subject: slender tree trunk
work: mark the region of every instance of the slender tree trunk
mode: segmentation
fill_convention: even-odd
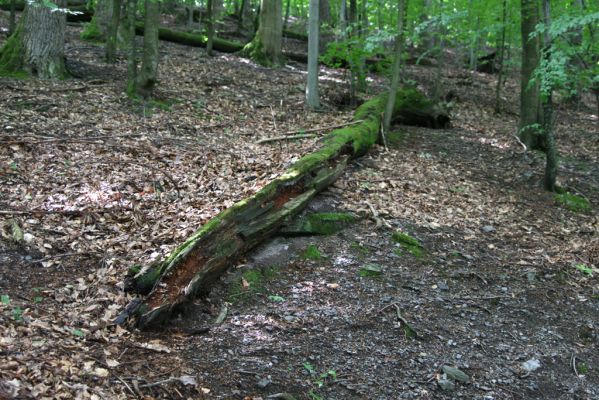
[[[319,73],[318,69],[319,37],[319,0],[310,0],[309,7],[309,25],[308,48],[308,71],[306,91],[306,102],[309,109],[313,111],[317,110],[320,106],[318,88],[318,77]]]
[[[531,83],[535,69],[540,65],[540,45],[538,36],[531,39],[530,35],[534,30],[539,21],[539,5],[538,0],[521,0],[521,10],[522,14],[521,23],[521,29],[523,49],[521,71],[520,115],[520,127],[519,136],[521,141],[530,149],[537,149],[542,150],[541,137],[539,133],[539,129],[543,122],[540,101],[539,84],[535,82]]]
[[[16,28],[16,0],[11,0],[10,5],[9,26],[9,30],[8,32],[9,36],[11,35],[15,32]]]
[[[145,0],[144,40],[142,62],[136,81],[136,94],[144,98],[150,97],[158,79],[159,47],[159,43],[158,32],[160,16],[160,3],[155,0]]]
[[[499,54],[498,61],[498,72],[496,88],[495,95],[495,112],[498,113],[500,112],[500,98],[502,82],[504,75],[504,59],[505,47],[506,35],[507,13],[507,0],[503,0],[502,5],[502,23],[501,34],[498,47]]]
[[[341,38],[344,39],[346,38],[347,30],[347,4],[346,0],[341,0],[339,14],[339,25],[341,33]]]
[[[284,22],[284,30],[287,29],[289,17],[290,17],[290,10],[291,0],[287,0],[286,3],[286,8]]]
[[[106,38],[109,34],[110,26],[112,18],[114,0],[98,0],[95,7],[94,16],[94,21],[91,23],[95,23],[98,30],[102,39]]]
[[[394,61],[392,69],[391,81],[389,93],[384,114],[382,132],[385,136],[390,131],[391,121],[395,105],[397,91],[399,87],[399,83],[401,70],[401,57],[403,50],[404,43],[405,17],[407,6],[407,0],[399,0],[398,7],[398,11],[397,34],[395,38],[394,51]]]
[[[127,68],[127,94],[134,94],[135,90],[135,84],[137,76],[136,44],[136,38],[135,29],[137,5],[137,0],[127,0],[126,5],[126,17],[125,21],[126,33]]]
[[[421,33],[423,46],[426,50],[431,51],[435,46],[434,37],[431,33],[432,28],[433,27],[429,26]],[[422,0],[422,6],[423,12],[420,17],[420,22],[423,23],[427,22],[430,18],[430,14],[433,7],[432,0]]]
[[[543,132],[545,141],[546,161],[546,165],[544,179],[544,186],[546,190],[556,192],[556,179],[558,163],[558,159],[554,133],[552,91],[552,86],[546,89],[546,94],[543,99]],[[544,39],[544,57],[548,60],[552,56],[550,51],[552,39],[550,35],[549,30],[545,30]],[[550,0],[543,0],[543,14],[545,26],[549,27],[551,23],[551,17]]]
[[[106,43],[106,51],[105,55],[107,63],[114,63],[116,60],[117,38],[120,20],[121,4],[121,0],[112,0],[112,14],[109,28]]]
[[[433,99],[437,102],[442,98],[443,86],[443,67],[445,63],[444,60],[444,46],[445,44],[443,35],[445,30],[444,26],[438,26],[436,30],[437,36],[436,40],[438,41],[437,65],[436,70],[436,77],[433,89]],[[440,12],[443,12],[443,0],[438,0],[438,3]]]
[[[208,56],[213,56],[214,27],[214,0],[207,0],[207,39],[206,52]]]
[[[319,15],[320,23],[323,25],[329,25],[331,24],[331,20],[330,7],[329,0],[319,0]]]

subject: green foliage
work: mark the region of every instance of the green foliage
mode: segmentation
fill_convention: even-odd
[[[575,268],[585,274],[592,277],[593,275],[593,268],[589,267],[585,264],[578,264],[574,266],[576,267]]]
[[[381,266],[374,264],[369,264],[364,266],[358,271],[358,275],[361,277],[366,278],[366,277],[373,278],[377,278],[381,277],[382,273],[382,270]]]
[[[403,232],[398,231],[393,233],[392,239],[402,247],[396,250],[396,254],[400,255],[404,254],[403,253],[402,249],[407,251],[417,258],[421,258],[424,257],[425,253],[424,249],[417,239],[414,238]]]
[[[309,260],[317,261],[321,259],[322,255],[318,248],[314,245],[309,245],[306,249],[302,254],[302,258]]]
[[[564,193],[559,193],[554,196],[555,200],[559,203],[564,205],[571,211],[581,213],[587,213],[591,211],[591,205],[587,199],[583,197],[569,193],[568,191]]]
[[[82,32],[80,36],[82,40],[93,42],[102,42],[104,39],[103,35],[100,30],[98,26],[97,20],[95,16],[93,16],[91,21],[85,24]]]
[[[229,291],[229,301],[233,303],[246,300],[257,294],[265,294],[265,286],[266,282],[273,279],[276,274],[277,269],[273,266],[268,268],[260,269],[250,269],[244,272],[241,276],[231,287]],[[277,296],[269,296],[270,301],[284,301],[284,298]]]
[[[308,215],[302,227],[305,232],[307,232],[322,235],[331,235],[343,229],[349,224],[353,223],[356,219],[354,215],[347,213],[314,213],[309,215]]]

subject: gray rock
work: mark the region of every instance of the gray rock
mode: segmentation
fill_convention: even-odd
[[[266,388],[266,387],[272,383],[271,379],[270,379],[267,377],[261,379],[257,382],[256,386],[262,389]]]
[[[539,360],[535,359],[531,359],[521,364],[522,368],[528,372],[532,372],[538,369],[541,365]]]
[[[448,392],[456,390],[455,389],[455,385],[451,380],[442,378],[437,381],[438,386],[444,391],[448,391]]]
[[[486,225],[482,227],[482,231],[486,233],[490,233],[495,232],[495,228],[493,226],[489,225]]]
[[[442,368],[443,372],[446,374],[449,379],[465,383],[469,383],[470,379],[468,375],[462,371],[456,368],[450,366],[444,365]]]

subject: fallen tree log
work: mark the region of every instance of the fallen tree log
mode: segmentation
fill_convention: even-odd
[[[173,30],[166,28],[159,28],[159,39],[165,41],[196,47],[205,47],[207,43],[207,38],[205,35],[195,34]],[[215,37],[213,43],[213,48],[218,51],[228,53],[233,53],[239,51],[243,48],[244,44]],[[144,27],[143,23],[136,23],[136,35],[143,35]]]
[[[207,291],[210,286],[232,263],[246,252],[276,233],[278,229],[300,212],[315,195],[336,180],[350,160],[366,153],[377,140],[380,128],[381,115],[386,104],[387,94],[382,94],[361,105],[355,112],[354,121],[362,121],[334,131],[324,137],[320,150],[305,156],[292,165],[288,170],[254,195],[223,211],[208,222],[168,256],[164,261],[144,270],[138,266],[132,269],[125,285],[127,289],[148,294],[144,299],[135,299],[114,322],[121,324],[127,321],[141,329],[159,326],[199,294]],[[398,115],[412,104],[431,104],[417,89],[408,88],[398,91],[394,114]]]

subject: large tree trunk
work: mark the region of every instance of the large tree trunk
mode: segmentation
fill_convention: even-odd
[[[538,129],[543,125],[542,111],[539,90],[539,84],[535,82],[531,84],[535,69],[539,66],[540,60],[540,42],[538,36],[531,38],[530,35],[534,30],[539,21],[539,5],[538,0],[521,0],[521,30],[523,50],[522,58],[521,73],[520,112],[519,136],[521,141],[526,145],[528,149],[543,149],[542,138]]]
[[[158,79],[159,47],[159,31],[160,9],[160,2],[153,0],[145,0],[144,44],[142,62],[136,81],[135,90],[135,94],[144,98],[150,97]]]
[[[0,70],[12,73],[23,71],[31,75],[49,79],[62,79],[68,76],[64,62],[64,42],[66,27],[66,14],[59,12],[52,12],[49,8],[36,3],[26,6],[22,20],[15,32],[0,51]]]
[[[137,275],[127,280],[126,287],[130,289],[134,288],[149,294],[145,298],[134,300],[117,319],[116,323],[124,323],[129,317],[141,329],[155,327],[163,323],[198,294],[207,291],[211,285],[234,261],[272,235],[284,224],[300,212],[315,195],[333,182],[342,172],[349,160],[365,154],[376,141],[380,125],[380,116],[387,101],[387,94],[376,97],[360,106],[354,116],[355,124],[332,132],[324,139],[321,149],[305,156],[294,164],[280,177],[273,181],[253,196],[243,200],[214,217],[162,262],[144,271],[135,269],[130,272]],[[414,89],[406,89],[398,93],[395,108],[397,114],[405,107],[431,103]]]
[[[207,0],[207,19],[206,23],[207,27],[207,37],[206,52],[208,56],[213,56],[213,47],[214,39],[215,31],[214,33],[215,11],[215,5],[214,0]]]
[[[244,52],[254,60],[260,64],[267,66],[278,66],[284,64],[284,59],[282,53],[282,33],[283,29],[282,10],[282,4],[281,0],[262,0],[261,3],[259,18],[259,26],[254,39],[244,48]]]
[[[309,7],[309,30],[308,53],[308,68],[306,92],[306,103],[308,108],[313,111],[318,109],[320,107],[318,89],[318,80],[319,70],[318,66],[319,40],[319,0],[310,0]]]

